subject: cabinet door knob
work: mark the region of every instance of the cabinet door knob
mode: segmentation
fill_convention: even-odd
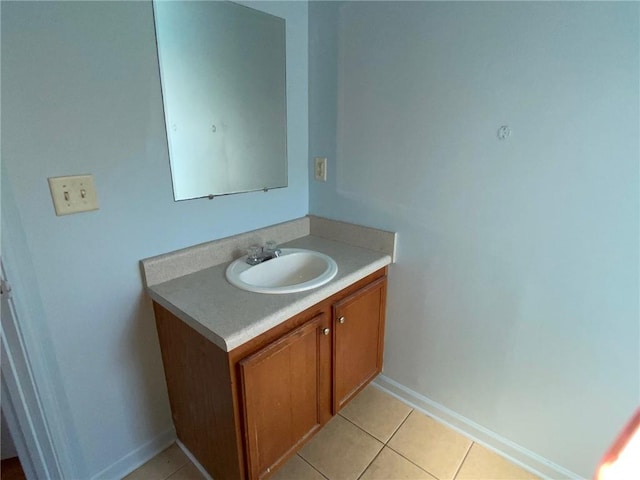
[[[328,327],[323,329],[322,330],[323,335],[329,335],[330,331],[330,327],[329,329]]]
[[[343,316],[339,317],[338,321],[340,324],[344,324],[346,320],[347,319]]]

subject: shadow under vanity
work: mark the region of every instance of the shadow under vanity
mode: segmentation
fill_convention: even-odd
[[[173,419],[180,445],[216,480],[256,479],[269,477],[381,371],[383,355],[387,270],[394,257],[397,234],[312,216],[306,217],[141,261],[148,294],[152,297]],[[225,271],[230,262],[243,255],[248,246],[272,239],[283,247],[313,250],[332,257],[338,266],[337,276],[323,286],[308,291],[275,295],[248,292],[233,286],[225,279]]]

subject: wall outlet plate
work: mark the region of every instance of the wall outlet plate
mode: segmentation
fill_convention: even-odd
[[[326,182],[327,178],[327,157],[314,157],[314,176],[315,180],[319,181]]]
[[[50,177],[48,180],[55,211],[58,216],[71,214],[86,211],[99,210],[93,175],[78,175],[76,176]]]

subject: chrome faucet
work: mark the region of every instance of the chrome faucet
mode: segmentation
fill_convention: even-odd
[[[275,241],[267,241],[264,247],[259,245],[253,245],[249,247],[247,256],[246,263],[253,266],[278,257],[282,254],[281,249],[277,245]]]
[[[275,258],[280,256],[282,252],[280,248],[278,247],[276,242],[272,240],[265,242],[264,252],[271,255],[271,258]]]

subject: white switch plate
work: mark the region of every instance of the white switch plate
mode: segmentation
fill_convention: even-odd
[[[327,157],[314,157],[314,174],[315,180],[320,181],[326,182],[327,178]]]
[[[52,177],[48,178],[49,185],[56,213],[58,216],[71,214],[86,211],[98,210],[98,205],[96,191],[94,185],[93,175],[78,175],[76,176]]]

